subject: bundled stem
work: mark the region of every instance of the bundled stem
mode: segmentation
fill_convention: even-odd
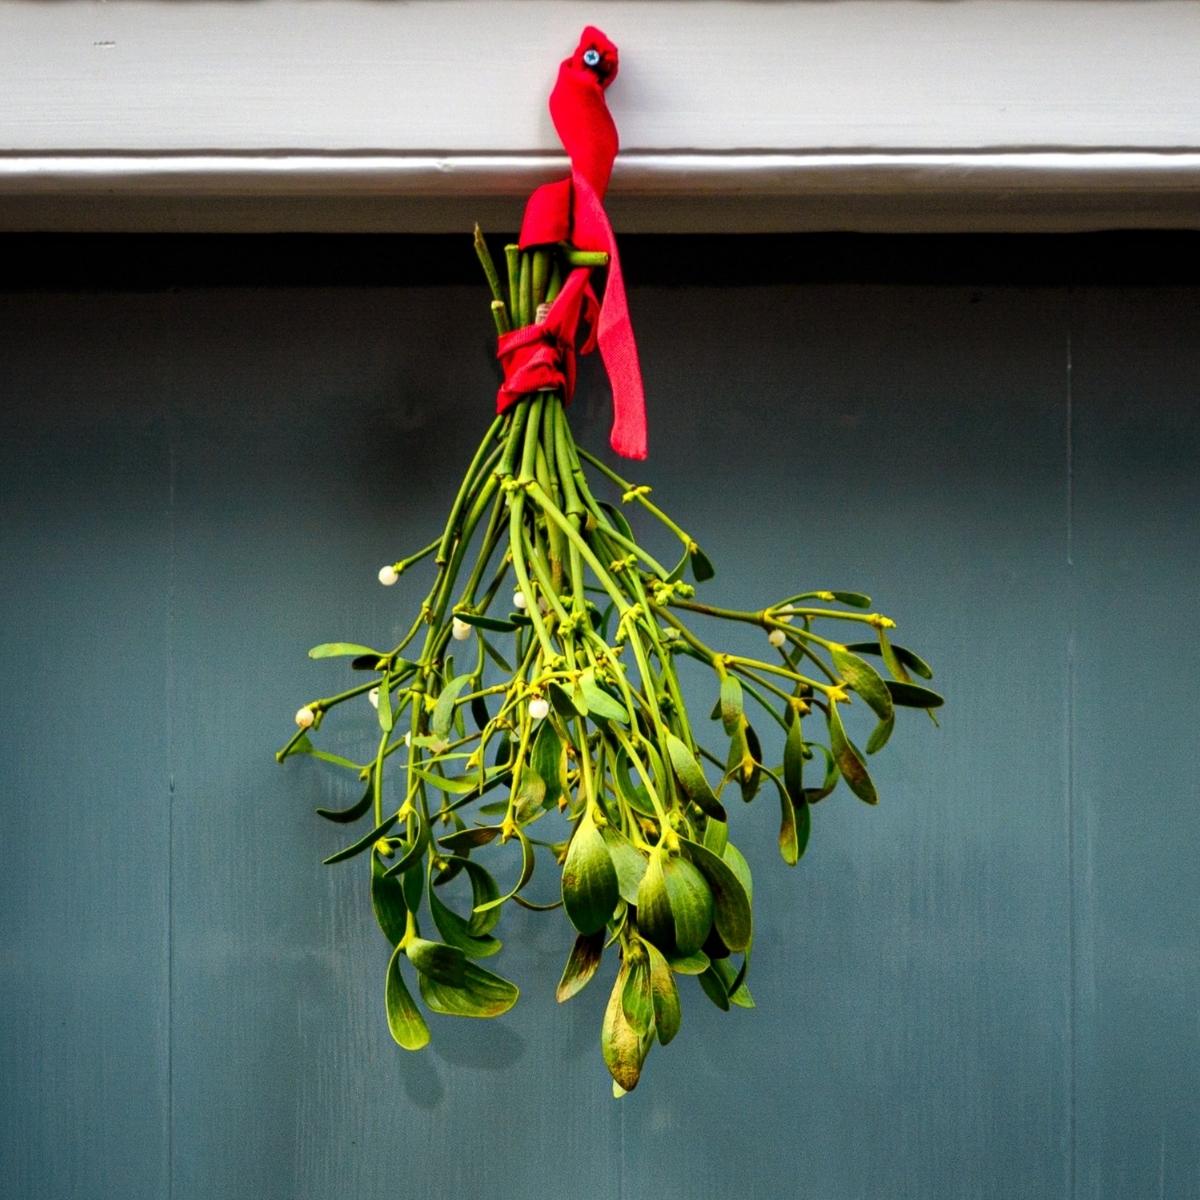
[[[934,709],[942,699],[912,679],[932,675],[923,660],[889,640],[893,623],[857,592],[802,592],[757,611],[732,610],[696,601],[694,584],[711,578],[714,570],[692,535],[649,499],[650,488],[632,483],[574,443],[561,394],[546,390],[524,398],[490,426],[469,466],[439,539],[379,572],[386,584],[433,553],[433,579],[416,618],[401,641],[387,652],[339,642],[313,648],[313,657],[349,656],[368,681],[302,707],[298,731],[276,757],[309,754],[357,775],[366,788],[359,804],[321,814],[343,824],[372,815],[373,827],[326,862],[368,855],[374,915],[393,948],[385,988],[389,1025],[399,1045],[416,1050],[430,1035],[401,971],[402,959],[414,969],[421,997],[433,1012],[494,1017],[516,1003],[517,987],[478,964],[501,949],[494,932],[505,905],[563,908],[577,936],[557,991],[561,1001],[581,991],[613,947],[619,967],[602,1029],[602,1049],[618,1095],[636,1085],[650,1046],[673,1038],[681,1020],[677,976],[691,974],[718,1007],[753,1006],[746,980],[753,934],[750,870],[730,839],[724,797],[731,787],[747,802],[765,785],[779,797],[781,856],[793,865],[807,847],[812,807],[842,781],[862,800],[877,801],[865,756],[846,732],[840,710],[857,698],[875,717],[867,754],[887,742],[898,706]],[[500,333],[532,323],[582,256],[568,247],[506,248],[507,284],[503,284],[478,230],[475,240]],[[375,755],[361,764],[316,748],[310,736],[332,710],[366,693],[377,707],[379,731]],[[668,568],[641,546],[621,510],[596,498],[585,465],[680,542],[679,560]],[[701,663],[713,676],[721,751],[686,705],[677,668],[684,658]],[[762,658],[723,652],[692,631],[693,617],[758,626],[767,646]],[[539,859],[562,866],[558,902],[536,905],[524,895]],[[745,703],[747,696],[781,728],[783,761],[768,762]],[[516,881],[505,893],[484,862],[514,843],[520,850]],[[470,886],[470,911],[458,913],[444,899],[447,883],[462,875]],[[864,639],[846,644],[814,631],[816,622],[841,622]],[[559,838],[534,839],[531,828],[555,812],[565,824]],[[716,764],[720,778],[711,784],[702,763]],[[422,937],[427,916],[441,940]],[[424,629],[418,655],[404,657]]]

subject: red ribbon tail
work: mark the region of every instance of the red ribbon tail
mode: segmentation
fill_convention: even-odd
[[[598,322],[598,345],[612,389],[614,417],[609,443],[617,453],[630,459],[644,459],[647,455],[647,432],[643,385],[637,349],[627,303],[622,271],[614,235],[600,199],[586,179],[575,171],[574,178],[576,207],[575,220],[576,234],[582,233],[589,242],[594,238],[604,244],[588,248],[605,249],[609,255],[608,272]]]
[[[647,455],[647,430],[643,385],[638,354],[628,310],[622,274],[614,243],[610,253],[610,260],[598,327],[598,346],[611,384],[613,401],[613,422],[609,443],[618,454],[631,459],[645,459]]]

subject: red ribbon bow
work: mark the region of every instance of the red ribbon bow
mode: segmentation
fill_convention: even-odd
[[[584,30],[575,53],[562,63],[549,103],[552,120],[571,161],[571,177],[538,187],[528,200],[519,240],[522,248],[569,240],[577,249],[603,251],[609,255],[606,284],[596,321],[581,354],[597,343],[612,387],[614,416],[610,439],[614,451],[632,459],[646,458],[646,423],[642,380],[616,243],[603,203],[618,146],[617,132],[603,93],[618,71],[618,48],[600,31],[590,26]],[[500,354],[507,373],[497,401],[501,412],[526,388],[516,384],[507,363],[523,371],[539,362],[538,371],[551,375],[550,359],[558,357],[562,379],[573,386],[575,334],[579,317],[592,307],[581,300],[574,310],[576,325],[563,320],[552,334],[528,334],[528,341],[516,341],[525,330],[502,336]],[[527,345],[533,347],[527,355],[515,353]]]

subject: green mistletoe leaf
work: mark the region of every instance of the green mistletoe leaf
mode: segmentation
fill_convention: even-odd
[[[559,1003],[564,1003],[579,993],[594,976],[601,962],[606,934],[602,929],[592,934],[579,934],[576,938],[556,990],[556,998]]]
[[[421,996],[430,1009],[441,1014],[486,1019],[497,1017],[510,1010],[519,999],[519,990],[515,984],[463,958],[460,983],[455,983],[423,973],[418,976]]]
[[[571,840],[562,872],[561,891],[564,908],[573,925],[582,934],[592,934],[603,928],[611,916],[620,898],[618,878],[606,841],[588,813],[584,813]]]
[[[838,768],[851,790],[866,803],[873,804],[878,803],[878,795],[861,754],[848,738],[836,702],[828,705],[828,721],[831,751]]]
[[[753,929],[750,897],[737,875],[723,857],[719,857],[699,843],[684,840],[683,844],[691,860],[703,875],[711,892],[713,904],[713,922],[722,940],[732,951],[744,951],[752,943]]]
[[[430,1040],[429,1030],[420,1012],[412,998],[400,974],[399,961],[403,953],[397,946],[390,959],[386,977],[385,1002],[389,1030],[396,1043],[406,1050],[415,1051],[424,1047]]]

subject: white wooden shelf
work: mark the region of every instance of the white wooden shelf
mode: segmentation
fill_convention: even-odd
[[[589,19],[603,26],[623,50],[621,75],[609,95],[624,146],[612,187],[613,217],[627,230],[996,229],[1091,229],[1117,226],[1200,227],[1200,3],[1188,0],[971,0],[937,4],[904,0],[810,2],[495,0],[229,0],[62,0],[52,5],[0,0],[0,229],[176,229],[453,230],[478,217],[495,229],[511,228],[531,186],[564,170],[544,103],[556,67]]]

